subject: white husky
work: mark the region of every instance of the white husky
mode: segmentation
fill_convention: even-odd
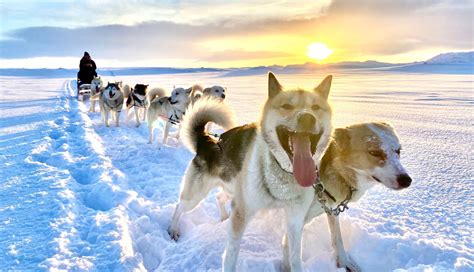
[[[179,125],[191,100],[191,92],[196,85],[188,89],[180,88],[174,88],[171,95],[169,97],[164,95],[165,91],[160,88],[154,88],[147,93],[147,114],[146,114],[149,131],[149,143],[151,144],[154,139],[154,124],[156,120],[161,119],[165,120],[166,124],[163,133],[162,145],[166,145],[167,143],[168,136],[171,125]]]
[[[269,73],[268,96],[259,122],[234,128],[222,134],[218,141],[205,132],[205,125],[211,121],[225,128],[232,126],[232,117],[226,105],[214,100],[199,100],[184,118],[183,125],[183,140],[196,155],[187,168],[183,179],[180,198],[168,230],[172,238],[176,240],[179,236],[179,219],[182,214],[191,210],[203,199],[212,188],[221,187],[233,197],[228,240],[223,262],[223,271],[234,271],[236,267],[241,239],[247,225],[257,211],[262,209],[283,208],[286,212],[289,249],[289,261],[292,271],[303,271],[301,252],[302,235],[305,217],[314,198],[314,190],[312,186],[318,175],[319,162],[329,143],[331,132],[331,110],[327,100],[330,88],[332,76],[326,77],[319,86],[309,91],[299,89],[284,91],[274,75]]]
[[[99,96],[101,92],[104,88],[104,83],[100,76],[96,77],[95,76],[91,82],[91,86],[90,107],[89,111],[91,112],[95,112],[95,107],[96,101],[100,100],[99,99]]]

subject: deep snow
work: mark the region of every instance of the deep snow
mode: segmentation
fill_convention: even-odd
[[[28,77],[0,77],[0,157],[2,166],[0,188],[0,267],[8,269],[130,270],[186,271],[219,270],[225,243],[227,221],[220,222],[213,192],[198,208],[181,219],[182,236],[178,243],[171,241],[166,230],[178,196],[181,177],[192,155],[179,141],[172,139],[170,146],[147,145],[147,125],[135,129],[133,117],[127,124],[123,113],[121,127],[106,128],[101,122],[99,113],[88,113],[88,102],[77,102],[74,97],[74,82],[69,79],[43,79]],[[409,189],[396,192],[376,186],[358,203],[350,204],[350,210],[341,216],[343,236],[347,250],[365,271],[402,271],[449,270],[470,271],[474,269],[474,247],[472,239],[474,206],[473,171],[473,76],[390,73],[381,71],[353,72],[336,72],[331,95],[335,127],[357,122],[379,120],[393,123],[402,141],[402,160],[415,182]],[[255,121],[266,95],[266,76],[222,77],[220,73],[185,74],[108,77],[109,81],[122,79],[125,83],[145,83],[170,88],[174,85],[187,86],[197,82],[204,85],[221,84],[228,87],[228,103],[236,112],[240,123]],[[251,223],[244,236],[238,267],[242,271],[273,271],[279,269],[281,255],[280,242],[284,228],[280,211],[261,212]],[[336,271],[325,218],[321,216],[305,227],[303,254],[306,269],[313,271]],[[277,75],[283,85],[313,87],[323,78],[322,74]]]

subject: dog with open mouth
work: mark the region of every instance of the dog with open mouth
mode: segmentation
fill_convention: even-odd
[[[91,88],[90,104],[90,108],[89,111],[91,112],[95,112],[95,105],[99,98],[101,91],[105,88],[104,83],[101,77],[99,76],[95,77],[94,77],[90,84]]]
[[[213,122],[224,128],[232,127],[232,115],[228,107],[214,99],[199,99],[183,119],[182,138],[186,145],[196,154],[188,166],[184,175],[179,200],[168,230],[171,237],[177,241],[180,234],[178,225],[181,215],[196,207],[212,188],[221,187],[232,199],[232,209],[230,217],[228,239],[223,261],[223,271],[232,271],[236,269],[241,239],[247,225],[257,211],[264,209],[283,208],[286,212],[290,267],[292,271],[302,271],[301,244],[305,216],[314,198],[314,190],[312,186],[317,179],[319,163],[330,141],[331,129],[331,110],[328,100],[332,76],[328,76],[315,88],[309,91],[301,89],[284,90],[272,72],[268,74],[268,96],[259,122],[231,128],[216,139],[205,132],[205,125],[209,122]],[[221,200],[227,198],[218,198],[220,208],[223,204]]]
[[[109,127],[109,114],[111,111],[113,115],[112,117],[115,121],[116,128],[119,126],[120,113],[123,107],[124,101],[124,96],[122,92],[122,82],[117,82],[113,83],[108,83],[104,90],[100,94],[99,98],[99,102],[102,119],[107,127]]]
[[[338,215],[346,209],[348,203],[354,202],[361,198],[368,189],[378,184],[382,184],[390,189],[399,190],[409,187],[412,181],[400,161],[401,149],[400,142],[395,131],[391,125],[381,122],[372,122],[352,125],[345,128],[337,128],[328,148],[321,161],[320,168],[320,185],[315,187],[315,197],[304,221],[309,222],[314,218],[326,212],[333,247],[336,257],[336,267],[344,268],[348,271],[361,271],[358,266],[344,250]],[[283,270],[287,271],[290,267],[288,238],[286,234],[283,240]]]

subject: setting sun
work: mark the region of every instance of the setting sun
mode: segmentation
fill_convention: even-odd
[[[317,43],[312,43],[308,46],[307,55],[311,58],[320,61],[325,59],[333,53],[333,50],[329,49],[326,45],[322,43],[316,42]]]

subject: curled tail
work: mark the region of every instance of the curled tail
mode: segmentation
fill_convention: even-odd
[[[147,90],[146,97],[146,101],[147,99],[148,103],[152,103],[153,101],[154,100],[161,97],[164,97],[166,92],[165,91],[164,89],[160,88],[154,88],[148,91]]]
[[[122,92],[124,96],[124,97],[126,100],[129,96],[131,92],[131,87],[127,84],[125,84],[122,88]]]
[[[214,98],[201,98],[185,113],[182,123],[181,134],[181,138],[188,148],[193,152],[197,152],[197,146],[200,139],[209,137],[205,130],[205,127],[208,122],[212,122],[227,130],[235,126],[234,115],[230,108],[228,106]]]

